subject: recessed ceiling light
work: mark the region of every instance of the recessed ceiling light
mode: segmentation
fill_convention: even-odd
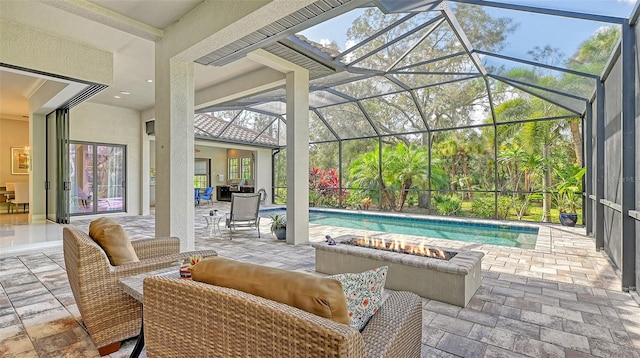
[[[126,95],[130,95],[131,93],[132,92],[124,91],[120,91],[121,94]]]
[[[151,79],[147,79],[146,82],[151,83],[154,81]]]
[[[114,98],[118,99],[123,98],[121,96],[115,95]]]

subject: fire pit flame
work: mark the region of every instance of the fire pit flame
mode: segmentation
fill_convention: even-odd
[[[395,239],[386,243],[385,238],[370,238],[366,235],[363,237],[356,237],[346,241],[344,243],[356,246],[365,247],[376,249],[403,253],[434,258],[444,260],[450,260],[458,253],[441,250],[443,249],[426,247],[424,240],[417,245],[406,242],[404,239],[400,240]]]

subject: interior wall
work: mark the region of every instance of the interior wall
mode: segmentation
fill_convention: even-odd
[[[29,180],[29,176],[21,174],[17,175],[11,174],[11,147],[21,147],[23,148],[29,146],[29,123],[28,121],[0,118],[0,186],[4,186],[6,182],[21,182]]]
[[[211,186],[225,185],[227,181],[227,177],[226,168],[227,158],[226,154],[227,152],[226,148],[203,146],[197,146],[201,151],[194,156],[198,159],[210,159],[211,161],[210,173],[211,177]],[[222,175],[222,180],[219,180],[218,175]],[[215,189],[214,192],[215,195]]]
[[[604,81],[605,93],[605,161],[604,165],[605,183],[604,200],[620,205],[622,197],[621,164],[621,117],[622,113],[621,102],[622,95],[621,91],[622,65],[622,60],[619,56],[608,77]],[[621,217],[619,212],[610,207],[605,206],[604,212],[605,228],[604,238],[605,250],[616,265],[620,268],[622,261]]]
[[[126,184],[127,214],[140,215],[140,198],[139,191],[148,189],[141,187],[140,169],[141,163],[140,153],[141,149],[141,127],[139,123],[140,115],[139,111],[86,102],[70,109],[70,139],[76,141],[82,141],[126,145]]]

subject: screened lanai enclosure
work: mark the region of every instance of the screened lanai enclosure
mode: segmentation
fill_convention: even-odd
[[[268,40],[248,37],[249,49],[261,49],[309,70],[309,115],[309,129],[309,168],[295,168],[309,171],[309,205],[325,207],[558,223],[560,213],[577,213],[579,225],[595,236],[596,249],[604,249],[622,272],[624,288],[636,287],[637,235],[639,224],[640,191],[636,104],[638,52],[636,48],[638,7],[634,2],[606,1],[491,1],[471,0],[449,1],[321,1],[272,25],[279,35],[252,34]],[[287,108],[285,87],[200,110],[195,122],[197,138],[246,143],[273,148],[273,196],[275,203],[286,203]],[[222,65],[234,56],[202,59],[204,64]]]

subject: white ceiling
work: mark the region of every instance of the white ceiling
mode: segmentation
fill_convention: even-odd
[[[139,28],[150,33],[154,31],[161,31],[201,4],[203,0],[129,0],[125,1],[103,0],[89,0],[85,2],[65,1],[43,2],[32,0],[21,1],[0,1],[0,17],[9,21],[21,24],[114,53],[114,72],[113,85],[91,98],[89,102],[140,110],[151,108],[155,102],[155,85],[146,81],[154,79],[155,68],[154,63],[155,46],[153,41],[140,36]],[[29,89],[40,79],[27,73],[21,75],[0,71],[0,116],[9,117],[16,117],[28,116],[28,101]],[[196,90],[222,82],[235,76],[262,67],[246,58],[232,64],[218,68],[194,63],[195,83]],[[116,22],[127,26],[109,26],[104,23],[111,25]],[[128,96],[121,91],[130,92]]]
[[[28,120],[29,106],[26,95],[28,95],[31,89],[37,87],[42,81],[38,78],[7,71],[0,71],[0,114],[11,119],[19,119]]]
[[[153,27],[160,29],[164,29],[179,19],[204,1],[202,0],[165,0],[160,2],[156,0],[124,1],[103,0],[88,0],[92,3]]]

